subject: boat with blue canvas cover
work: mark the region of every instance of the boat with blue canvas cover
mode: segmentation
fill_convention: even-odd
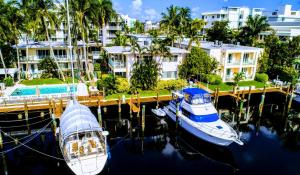
[[[187,131],[197,137],[204,140],[217,145],[223,146],[227,146],[234,142],[240,145],[243,145],[243,142],[239,140],[238,136],[235,130],[225,122],[220,119],[216,110],[211,101],[211,97],[209,93],[203,89],[197,88],[187,88],[180,91],[176,91],[172,93],[173,100],[169,102],[169,105],[165,106],[164,110],[171,119],[176,122],[176,112],[178,112],[179,125]]]

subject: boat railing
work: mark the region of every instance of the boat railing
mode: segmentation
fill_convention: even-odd
[[[232,134],[232,132],[227,131],[223,131],[217,128],[213,127],[203,124],[201,124],[200,127],[204,128],[210,132],[208,133],[217,134],[221,136],[225,136],[230,137],[234,136]]]

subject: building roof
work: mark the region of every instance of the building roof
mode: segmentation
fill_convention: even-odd
[[[131,54],[132,52],[131,46],[113,46],[109,47],[104,47],[104,49],[107,53],[112,54]],[[171,54],[184,54],[189,52],[187,50],[174,47],[169,47],[170,49]]]
[[[37,48],[35,49],[42,48],[50,48],[50,43],[47,41],[41,41],[37,42],[27,42],[29,43],[23,42],[18,44],[18,48],[20,49],[31,48]],[[68,43],[67,42],[59,41],[52,41],[51,44],[53,47],[54,48],[66,48]],[[77,43],[78,47],[83,47],[83,41],[78,41]],[[96,46],[98,44],[94,42],[91,42],[86,45],[92,46]],[[16,45],[13,45],[13,48],[16,48]]]
[[[245,50],[257,51],[261,50],[261,48],[246,46],[231,44],[222,44],[218,45],[214,44],[214,42],[205,41],[201,41],[200,43],[200,47],[204,49],[211,50],[211,49],[215,49],[232,50],[236,50],[245,51]],[[189,39],[184,39],[181,43],[181,45],[183,45],[187,46],[189,42]],[[192,46],[197,47],[198,45],[194,42],[193,41]]]
[[[287,26],[296,27],[300,27],[300,21],[298,22],[269,22],[269,23],[271,27],[280,26]]]

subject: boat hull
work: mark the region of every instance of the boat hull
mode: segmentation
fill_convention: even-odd
[[[196,137],[208,142],[209,142],[216,145],[222,146],[226,146],[230,145],[233,141],[233,140],[224,139],[210,135],[207,133],[202,131],[197,128],[192,126],[185,121],[186,120],[179,119],[179,125],[185,130]],[[165,110],[165,111],[167,115],[172,120],[176,122],[176,114],[175,116],[172,112]]]
[[[98,156],[100,155],[86,159],[78,161],[79,160],[67,162],[67,164],[72,171],[77,175],[94,175],[98,174],[102,171],[106,164],[107,158],[109,156],[105,155]]]

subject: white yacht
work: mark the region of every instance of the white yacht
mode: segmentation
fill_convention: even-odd
[[[172,94],[174,100],[170,101],[168,106],[164,106],[164,110],[171,119],[176,122],[176,111],[178,111],[178,115],[179,125],[187,131],[197,137],[204,140],[217,145],[223,146],[227,146],[233,142],[235,142],[240,145],[244,143],[240,141],[237,134],[235,130],[225,122],[220,119],[217,112],[212,103],[210,94],[206,91],[202,89],[196,88],[186,88],[181,91],[173,92]]]
[[[61,117],[60,123],[59,134],[59,144],[64,158],[67,164],[73,172],[77,175],[94,175],[100,173],[104,167],[106,163],[108,157],[107,148],[107,141],[106,137],[108,134],[108,132],[103,130],[99,125],[95,117],[91,112],[89,108],[85,106],[80,104],[75,100],[71,100],[67,106],[64,112]]]

